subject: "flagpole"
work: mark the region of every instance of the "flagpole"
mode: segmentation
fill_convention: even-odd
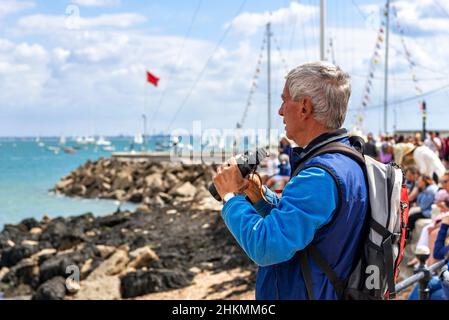
[[[147,82],[146,73],[147,71],[145,69],[145,76],[144,87],[143,105],[143,109],[142,116],[144,120],[144,124],[143,141],[143,145],[146,152],[147,147],[146,134],[146,115],[145,115],[147,100]]]

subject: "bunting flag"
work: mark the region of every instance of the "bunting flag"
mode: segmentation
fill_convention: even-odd
[[[266,37],[264,37],[260,48],[260,52],[258,56],[258,60],[257,60],[255,72],[251,81],[251,84],[247,100],[243,114],[240,122],[238,122],[237,127],[241,129],[244,125],[247,116],[248,110],[251,107],[252,103],[252,98],[258,86],[258,82],[257,81],[261,72],[261,67],[263,58],[263,54],[265,49],[266,41]]]
[[[371,94],[374,90],[373,85],[374,74],[377,67],[381,62],[381,56],[380,52],[384,43],[384,37],[386,25],[387,9],[385,5],[384,13],[380,22],[380,26],[377,31],[376,41],[372,57],[371,56],[369,69],[362,98],[361,105],[359,108],[358,112],[354,117],[354,124],[356,128],[363,129],[364,115],[365,109],[369,104],[371,99],[370,98]]]
[[[400,38],[404,53],[408,63],[411,74],[412,82],[414,83],[415,93],[417,97],[421,96],[423,92],[420,87],[419,83],[418,78],[415,71],[416,63],[413,61],[411,52],[408,49],[405,42],[404,34],[404,30],[400,24],[399,21],[396,8],[393,4],[392,7],[393,16],[396,22],[396,28],[399,32],[400,34]]]
[[[151,84],[152,84],[157,87],[158,83],[160,79],[151,73],[147,71],[146,74],[147,78],[147,82]]]

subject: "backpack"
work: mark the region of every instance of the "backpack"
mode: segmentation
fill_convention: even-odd
[[[317,146],[308,152],[301,160],[302,162],[292,176],[297,175],[305,166],[305,161],[322,154],[335,153],[343,154],[357,162],[363,170],[367,184],[369,203],[365,227],[362,232],[359,248],[356,254],[353,267],[347,279],[340,279],[325,260],[317,249],[311,244],[299,252],[299,256],[302,272],[309,298],[314,299],[311,274],[308,257],[313,260],[326,275],[336,291],[339,297],[345,300],[374,300],[393,299],[395,295],[395,287],[401,261],[408,234],[408,194],[404,175],[401,168],[394,163],[384,164],[368,156],[363,155],[364,140],[359,137],[350,137],[352,147],[332,139]]]

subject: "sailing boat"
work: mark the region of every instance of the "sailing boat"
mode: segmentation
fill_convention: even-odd
[[[106,140],[104,137],[101,137],[97,140],[96,145],[101,146],[111,146],[111,141]]]
[[[138,133],[140,134],[136,134],[134,138],[134,144],[143,144],[144,140],[142,134]]]
[[[59,140],[59,144],[61,145],[65,145],[66,143],[66,138],[62,135]]]
[[[45,146],[44,142],[42,142],[39,136],[36,138],[36,142],[39,147],[43,147]]]

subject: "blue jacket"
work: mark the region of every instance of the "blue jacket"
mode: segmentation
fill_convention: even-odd
[[[431,215],[431,207],[434,202],[435,196],[438,190],[438,186],[434,184],[428,186],[428,187],[418,194],[417,199],[417,203],[418,205],[421,209],[424,216],[429,218]]]
[[[438,233],[437,238],[435,241],[434,250],[434,258],[438,260],[443,260],[448,253],[449,251],[449,246],[445,246],[445,242],[447,234],[449,227],[449,225],[442,223],[440,227],[440,229]]]
[[[263,200],[253,206],[242,196],[234,197],[223,206],[222,215],[227,226],[248,256],[259,265],[256,283],[256,299],[308,299],[307,293],[301,271],[297,253],[311,243],[315,246],[341,279],[346,279],[351,271],[365,220],[368,202],[367,190],[363,173],[357,162],[341,154],[327,154],[305,161],[310,167],[302,171],[287,184],[279,201],[272,192],[267,192],[267,197],[276,204],[273,208]],[[339,299],[330,282],[322,271],[310,260],[314,294],[317,299]],[[309,144],[308,148],[336,134],[330,133],[319,137]],[[292,153],[293,168],[295,168],[296,157],[302,148]],[[343,142],[348,143],[346,138]]]

